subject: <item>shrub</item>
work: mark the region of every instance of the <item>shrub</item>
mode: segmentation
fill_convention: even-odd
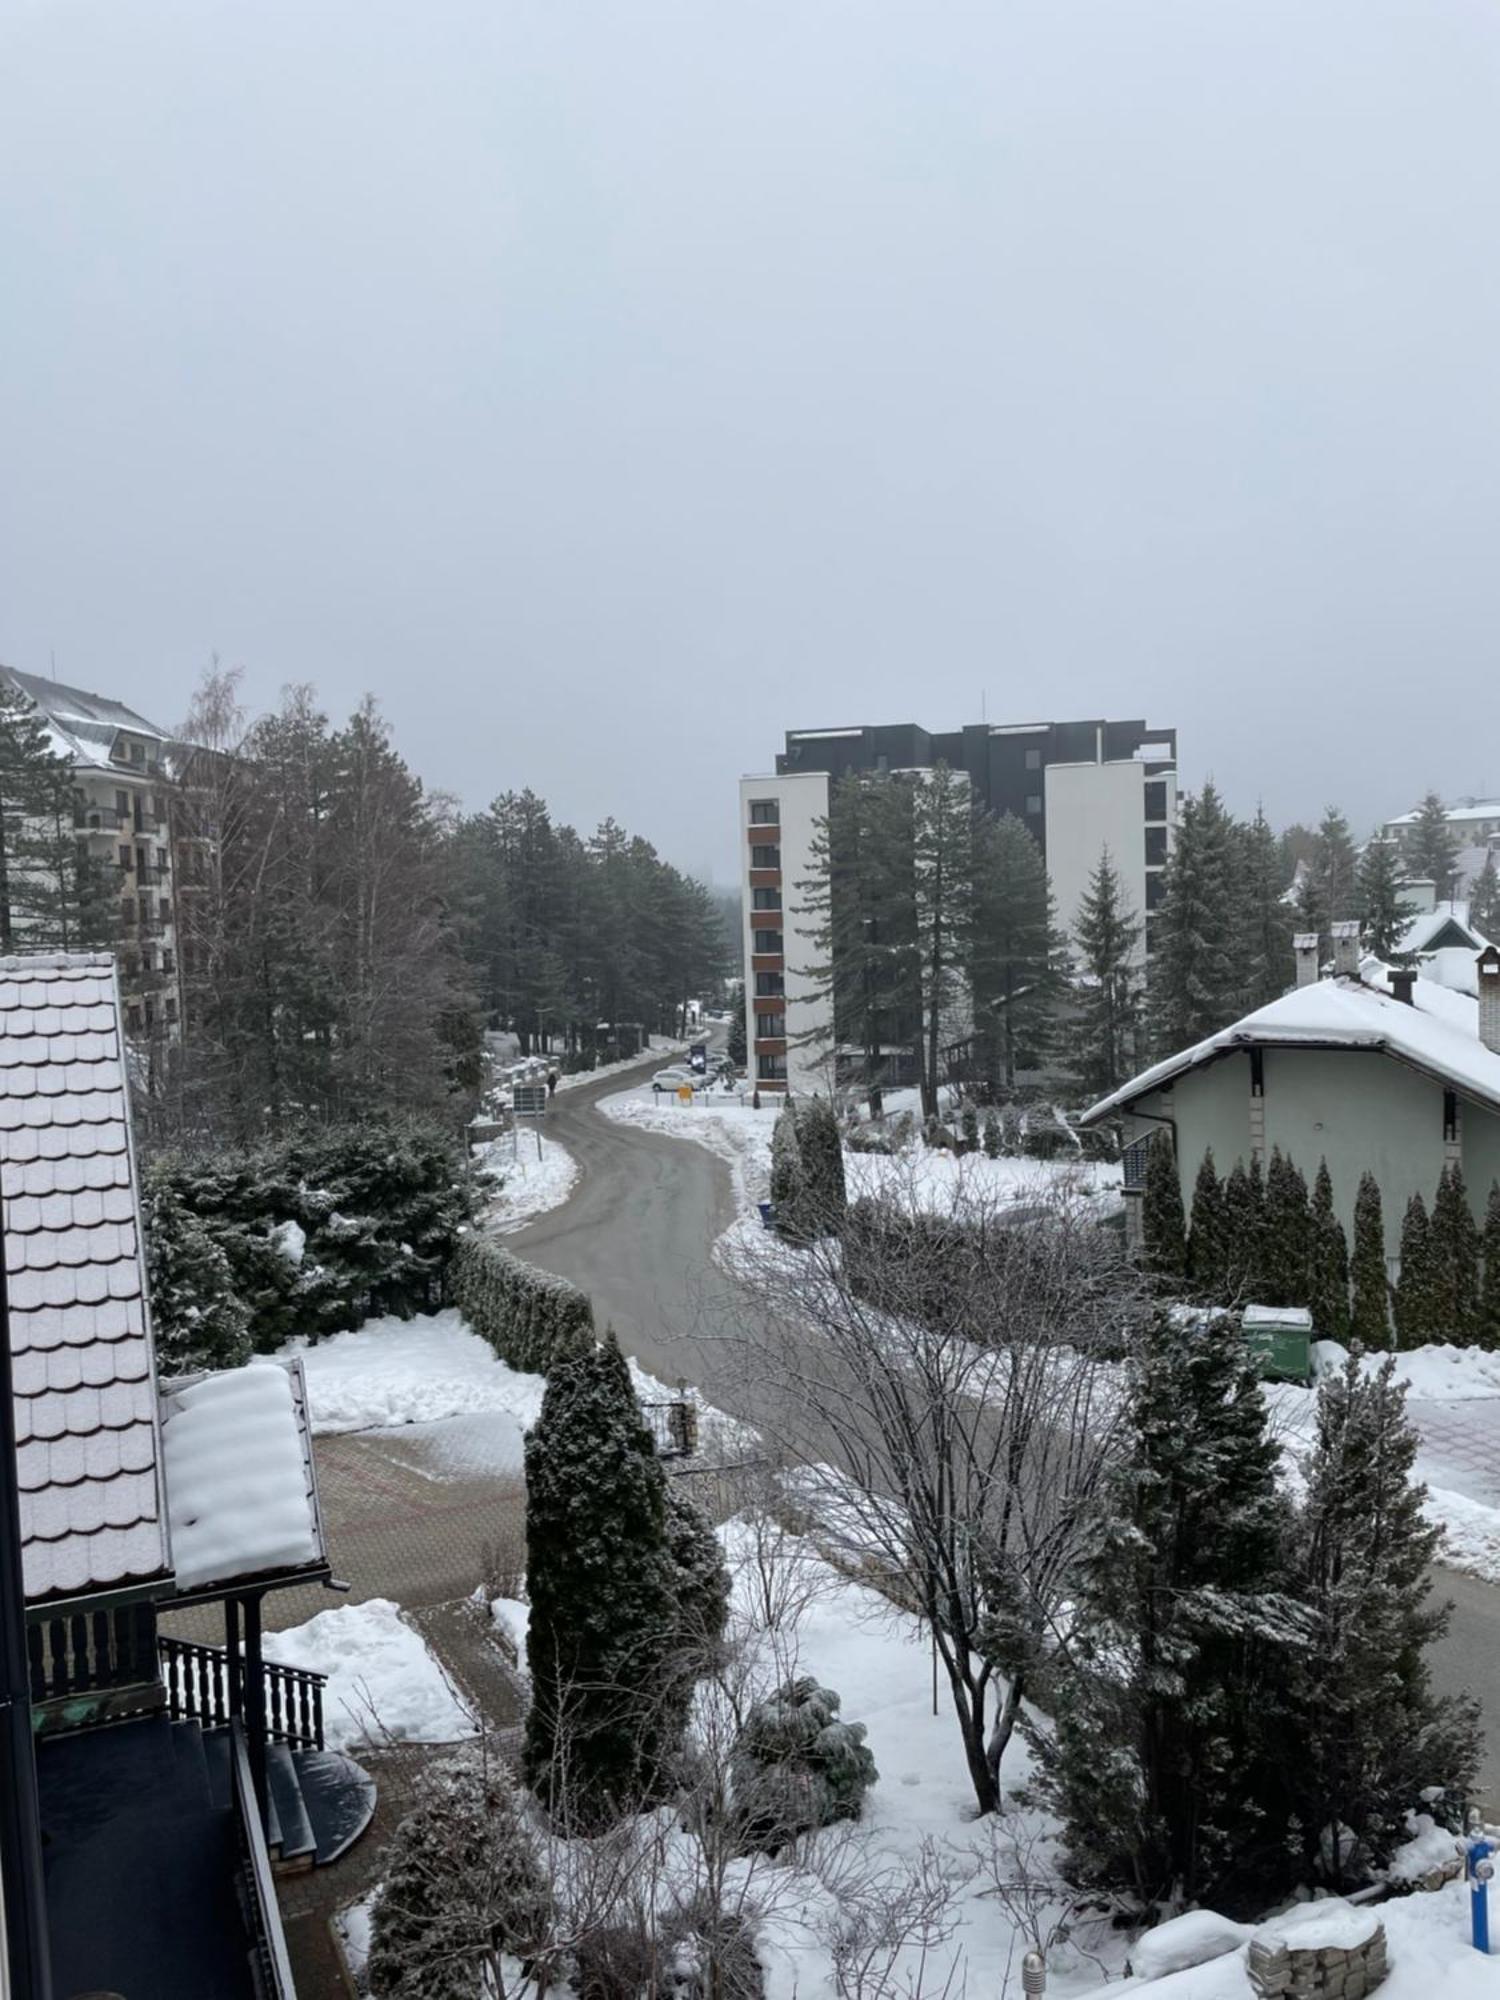
[[[588,1297],[567,1281],[524,1262],[485,1237],[471,1232],[461,1240],[449,1268],[448,1295],[472,1328],[483,1336],[507,1365],[526,1372],[548,1374],[558,1362],[589,1353],[595,1344],[592,1310]]]
[[[986,1157],[993,1159],[1001,1157],[1003,1150],[1003,1133],[999,1114],[992,1106],[986,1113],[983,1128],[983,1149]]]
[[[961,1115],[961,1130],[964,1143],[970,1152],[977,1151],[980,1143],[979,1121],[977,1109],[973,1102],[969,1101],[964,1104]]]
[[[223,1248],[170,1184],[148,1184],[143,1195],[144,1242],[158,1358],[165,1373],[238,1366],[248,1358],[251,1351],[250,1312],[235,1291],[233,1270]]]
[[[745,1845],[773,1852],[802,1833],[860,1816],[865,1793],[879,1778],[872,1754],[865,1744],[865,1726],[839,1720],[840,1697],[808,1676],[789,1681],[750,1709],[730,1756],[730,1777],[740,1835]]]

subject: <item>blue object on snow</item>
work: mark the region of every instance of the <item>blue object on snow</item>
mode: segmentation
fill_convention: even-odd
[[[769,1229],[774,1228],[774,1209],[772,1204],[768,1202],[760,1202],[758,1206],[763,1226]]]
[[[1489,1883],[1494,1873],[1494,1864],[1490,1858],[1498,1844],[1481,1827],[1472,1824],[1465,1848],[1465,1875],[1470,1887],[1471,1939],[1475,1949],[1487,1955],[1490,1949],[1488,1906]]]

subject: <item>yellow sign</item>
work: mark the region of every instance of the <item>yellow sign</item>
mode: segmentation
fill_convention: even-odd
[[[694,1096],[693,1087],[686,1082],[678,1086],[677,1095],[680,1102],[687,1105],[692,1103]]]

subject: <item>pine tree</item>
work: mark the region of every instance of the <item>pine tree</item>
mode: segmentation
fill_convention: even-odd
[[[1500,942],[1500,871],[1497,867],[1495,849],[1491,847],[1486,850],[1484,862],[1469,889],[1469,919],[1471,927],[1487,942]]]
[[[1358,877],[1358,912],[1364,949],[1387,965],[1408,966],[1414,961],[1401,947],[1412,916],[1401,895],[1406,875],[1396,844],[1376,834],[1369,840],[1360,859]]]
[[[1293,979],[1292,914],[1284,898],[1289,876],[1278,841],[1259,806],[1250,824],[1236,829],[1244,990],[1243,1007],[1248,1011],[1269,1003],[1284,992]]]
[[[564,1821],[582,1826],[606,1823],[652,1796],[671,1748],[668,1667],[677,1641],[673,1567],[668,1546],[666,1482],[616,1341],[610,1334],[591,1354],[558,1364],[549,1377],[539,1420],[526,1439],[527,1573],[530,1598],[529,1651],[532,1697],[526,1723],[524,1770],[528,1782]]]
[[[879,1778],[872,1754],[865,1745],[866,1727],[840,1719],[840,1697],[808,1676],[784,1683],[749,1709],[731,1752],[729,1772],[740,1838],[745,1844],[774,1852],[806,1832],[861,1816],[864,1794]]]
[[[1487,1204],[1481,1243],[1482,1255],[1482,1276],[1477,1340],[1480,1345],[1492,1351],[1500,1347],[1500,1182],[1492,1182]]]
[[[1107,1492],[1098,1544],[1078,1577],[1068,1668],[1058,1678],[1052,1735],[1034,1734],[1045,1798],[1063,1818],[1072,1879],[1128,1892],[1138,1908],[1215,1901],[1256,1882],[1252,1857],[1275,1844],[1280,1828],[1270,1823],[1280,1681],[1295,1615],[1283,1598],[1290,1529],[1262,1392],[1230,1315],[1197,1327],[1167,1312],[1157,1317],[1132,1365],[1127,1453]]]
[[[1403,1219],[1400,1243],[1400,1263],[1393,1303],[1396,1345],[1403,1350],[1415,1349],[1442,1335],[1434,1326],[1434,1294],[1429,1217],[1420,1192],[1409,1198]]]
[[[1140,942],[1142,927],[1131,911],[1107,848],[1103,849],[1074,920],[1072,933],[1075,961],[1082,978],[1077,992],[1078,1008],[1074,1040],[1074,1072],[1081,1094],[1092,1101],[1110,1095],[1132,1075],[1136,1066],[1141,997]]]
[[[0,951],[74,950],[112,945],[119,929],[120,903],[114,880],[91,855],[75,831],[76,797],[71,764],[54,749],[52,736],[36,705],[12,682],[0,674]]]
[[[1431,1313],[1432,1338],[1462,1346],[1471,1344],[1478,1337],[1480,1312],[1480,1243],[1460,1165],[1452,1160],[1443,1169],[1430,1220],[1429,1245],[1432,1296]]]
[[[983,1047],[989,1080],[1013,1090],[1021,1067],[1037,1067],[1045,1057],[1062,984],[1051,894],[1040,846],[1019,819],[1008,814],[997,819],[981,814],[975,825],[974,891],[968,952],[977,1043]]]
[[[1459,844],[1442,799],[1430,790],[1417,809],[1415,820],[1405,829],[1403,842],[1409,869],[1414,878],[1432,880],[1438,900],[1446,899],[1453,894]]]
[[[1405,1385],[1396,1379],[1394,1356],[1371,1375],[1353,1355],[1340,1375],[1327,1378],[1319,1393],[1316,1445],[1306,1465],[1307,1495],[1297,1526],[1297,1594],[1312,1619],[1311,1643],[1291,1656],[1292,1715],[1286,1741],[1290,1801],[1302,1848],[1301,1879],[1318,1878],[1335,1890],[1357,1885],[1404,1839],[1411,1802],[1435,1785],[1460,1798],[1473,1781],[1479,1741],[1477,1704],[1434,1695],[1425,1653],[1447,1625],[1450,1607],[1431,1607],[1429,1574],[1442,1534],[1423,1517],[1425,1490],[1411,1479],[1419,1442],[1405,1414]]]
[[[938,1113],[944,1049],[967,1032],[969,1015],[966,973],[972,938],[976,826],[966,778],[940,761],[912,781],[912,886],[916,932],[916,973],[922,1024],[920,1073],[923,1115],[931,1119]]]
[[[1155,920],[1155,948],[1151,973],[1150,1000],[1154,1045],[1163,1056],[1188,1047],[1225,1026],[1243,1011],[1244,982],[1243,945],[1236,900],[1234,827],[1211,782],[1181,802],[1175,848],[1165,873],[1163,900]]]
[[[420,1780],[417,1804],[396,1827],[383,1861],[382,1880],[374,1905],[367,1977],[373,2000],[468,2000],[489,1986],[502,1954],[526,1960],[545,1940],[549,1901],[540,1865],[509,1776],[498,1762],[485,1767],[455,1760],[430,1767]]]
[[[1348,1339],[1350,1319],[1348,1250],[1344,1232],[1335,1212],[1331,1176],[1325,1159],[1320,1162],[1311,1203],[1311,1239],[1310,1284],[1307,1302],[1311,1308],[1316,1335],[1343,1343]]]
[[[1263,1202],[1242,1161],[1237,1160],[1224,1185],[1223,1212],[1223,1290],[1226,1303],[1237,1303],[1248,1299],[1261,1259],[1261,1235],[1264,1225]]]
[[[1169,1287],[1180,1285],[1186,1273],[1187,1251],[1185,1218],[1175,1150],[1169,1133],[1159,1129],[1149,1144],[1142,1202],[1142,1223],[1146,1269]]]
[[[1216,1171],[1212,1151],[1207,1150],[1200,1165],[1195,1182],[1187,1247],[1186,1268],[1194,1295],[1207,1302],[1226,1303],[1228,1259],[1225,1192]]]
[[[814,1241],[820,1232],[816,1199],[803,1155],[801,1130],[795,1101],[788,1095],[778,1115],[772,1136],[769,1191],[776,1231],[788,1241],[803,1244]]]
[[[1355,916],[1358,902],[1356,853],[1347,820],[1338,807],[1328,806],[1319,825],[1310,868],[1317,906],[1325,915],[1325,925],[1339,922]]]
[[[1257,1302],[1275,1306],[1302,1306],[1307,1303],[1310,1281],[1311,1253],[1311,1223],[1305,1181],[1298,1167],[1275,1148],[1267,1176],[1261,1258],[1255,1281]]]
[[[1390,1301],[1382,1202],[1379,1184],[1368,1170],[1361,1177],[1356,1199],[1351,1267],[1352,1299],[1349,1336],[1368,1349],[1385,1348],[1391,1341]]]

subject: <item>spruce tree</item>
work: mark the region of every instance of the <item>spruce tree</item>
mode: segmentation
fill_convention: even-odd
[[[1480,1311],[1480,1244],[1460,1164],[1451,1160],[1443,1169],[1430,1220],[1429,1247],[1432,1294],[1431,1311],[1432,1337],[1461,1346],[1472,1344],[1478,1336]]]
[[[1192,1290],[1198,1298],[1214,1304],[1225,1303],[1228,1256],[1225,1193],[1216,1171],[1212,1151],[1207,1150],[1200,1164],[1195,1182],[1187,1247],[1186,1267]]]
[[[1286,1743],[1290,1803],[1301,1846],[1300,1880],[1320,1879],[1333,1890],[1360,1885],[1406,1835],[1407,1815],[1429,1786],[1462,1797],[1474,1779],[1479,1740],[1477,1705],[1469,1699],[1434,1695],[1425,1651],[1447,1626],[1450,1607],[1431,1606],[1429,1573],[1442,1536],[1423,1516],[1425,1489],[1411,1480],[1419,1442],[1405,1414],[1405,1385],[1396,1380],[1394,1356],[1371,1375],[1353,1355],[1341,1374],[1326,1379],[1319,1392],[1316,1443],[1306,1464],[1307,1494],[1297,1525],[1297,1594],[1311,1619],[1310,1644],[1291,1655],[1291,1708]]]
[[[916,928],[915,959],[921,1025],[919,1075],[924,1116],[937,1117],[944,1049],[967,1030],[972,1018],[967,973],[972,944],[977,826],[966,779],[941,760],[912,779],[912,896]]]
[[[1154,1134],[1147,1150],[1147,1162],[1142,1201],[1142,1225],[1146,1268],[1168,1288],[1180,1285],[1185,1277],[1187,1260],[1186,1225],[1175,1150],[1169,1133],[1162,1128]]]
[[[1331,1176],[1325,1159],[1320,1162],[1311,1203],[1310,1281],[1307,1301],[1312,1311],[1315,1333],[1321,1338],[1344,1342],[1348,1340],[1350,1319],[1348,1250],[1344,1232],[1335,1212]]]
[[[1154,1046],[1164,1056],[1190,1046],[1234,1020],[1244,1009],[1244,951],[1236,897],[1234,825],[1211,782],[1181,802],[1175,848],[1165,873],[1163,900],[1155,920],[1150,1000]]]
[[[0,951],[74,950],[111,945],[119,927],[120,907],[116,883],[78,838],[75,828],[75,790],[71,764],[55,750],[53,738],[36,705],[13,683],[0,675]]]
[[[1090,1100],[1104,1099],[1130,1078],[1136,1066],[1141,994],[1141,973],[1138,947],[1142,928],[1129,907],[1121,880],[1105,847],[1092,874],[1074,920],[1071,934],[1076,965],[1082,977],[1077,993],[1077,1018],[1072,1038],[1074,1072],[1081,1095]]]
[[[1434,1294],[1430,1225],[1426,1207],[1419,1192],[1411,1195],[1404,1214],[1400,1242],[1400,1263],[1393,1303],[1396,1345],[1403,1350],[1415,1349],[1442,1335],[1434,1327]]]
[[[1484,862],[1469,889],[1469,919],[1471,927],[1487,942],[1500,942],[1500,871],[1497,867],[1495,849],[1491,847],[1486,850]]]
[[[1294,977],[1292,913],[1283,896],[1289,879],[1278,841],[1259,806],[1251,823],[1236,829],[1243,972],[1243,1007],[1247,1012],[1269,1003],[1284,992]]]
[[[1417,809],[1415,820],[1404,831],[1404,844],[1409,870],[1415,878],[1432,880],[1437,898],[1444,900],[1453,894],[1459,844],[1442,799],[1430,790]]]
[[[525,1441],[531,1697],[524,1743],[525,1778],[562,1821],[582,1827],[604,1824],[652,1796],[672,1748],[668,1672],[677,1642],[673,1566],[668,1541],[666,1482],[618,1345],[610,1333],[591,1353],[555,1366],[548,1380],[540,1417]]]
[[[968,954],[976,1037],[984,1049],[989,1080],[1014,1091],[1019,1069],[1037,1067],[1048,1054],[1062,983],[1059,960],[1061,951],[1044,859],[1037,841],[1019,819],[1007,813],[997,819],[983,814],[976,820],[973,893]]]
[[[1406,875],[1397,845],[1377,834],[1371,837],[1360,859],[1358,875],[1358,912],[1364,949],[1389,966],[1409,966],[1414,960],[1402,948],[1402,942],[1411,920],[1411,911],[1403,900],[1402,891]]]
[[[797,1205],[797,1226],[806,1234],[827,1235],[841,1229],[847,1205],[842,1139],[833,1107],[826,1097],[816,1096],[791,1102],[791,1110],[801,1174]]]
[[[997,1159],[1003,1155],[1003,1136],[1000,1116],[992,1105],[986,1112],[983,1124],[982,1140],[984,1153],[987,1158]]]
[[[1379,1184],[1368,1170],[1362,1175],[1356,1198],[1351,1269],[1352,1295],[1349,1336],[1367,1348],[1378,1349],[1391,1344],[1390,1291],[1387,1267],[1383,1208]]]
[[[1274,1756],[1279,1720],[1277,1694],[1295,1614],[1284,1598],[1290,1525],[1262,1391],[1231,1315],[1198,1327],[1158,1314],[1132,1364],[1126,1453],[1105,1494],[1099,1541],[1078,1576],[1068,1664],[1058,1677],[1052,1734],[1033,1733],[1044,1795],[1063,1820],[1072,1880],[1125,1891],[1139,1909],[1245,1897],[1257,1887],[1253,1856],[1278,1845]]]
[[[788,1096],[778,1114],[772,1137],[769,1191],[776,1230],[791,1242],[807,1242],[817,1235],[817,1230],[811,1219],[807,1173],[803,1162],[796,1110],[792,1098]]]
[[[1256,1302],[1274,1306],[1301,1306],[1307,1303],[1310,1281],[1311,1255],[1311,1225],[1305,1180],[1296,1165],[1277,1148],[1273,1153],[1266,1181],[1264,1221],[1261,1237],[1262,1254],[1256,1277]]]
[[[1492,1351],[1500,1347],[1500,1181],[1491,1183],[1481,1241],[1482,1269],[1477,1340],[1480,1345]]]
[[[1253,1280],[1260,1263],[1260,1236],[1264,1220],[1263,1211],[1243,1162],[1238,1159],[1224,1184],[1223,1213],[1223,1288],[1226,1303],[1240,1303],[1248,1298]]]
[[[723,1637],[729,1610],[731,1579],[717,1536],[704,1513],[679,1491],[679,1482],[667,1480],[665,1528],[674,1612],[672,1648],[665,1667],[664,1688],[667,1699],[666,1737],[669,1749],[680,1742],[688,1722],[695,1685],[723,1663]]]
[[[1310,870],[1316,884],[1316,897],[1329,925],[1355,916],[1358,902],[1356,853],[1347,819],[1337,807],[1328,806],[1319,825]]]

